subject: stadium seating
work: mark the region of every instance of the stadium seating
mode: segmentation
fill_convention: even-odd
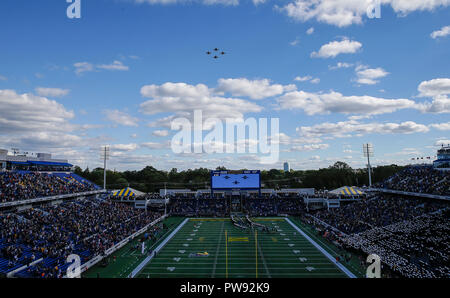
[[[438,195],[450,196],[450,171],[442,171],[436,170],[431,166],[412,166],[406,168],[402,171],[389,178],[385,181],[377,185],[378,186],[384,188],[409,192],[433,194]]]
[[[69,173],[45,173],[20,171],[21,172],[4,172],[0,173],[0,203],[31,199],[42,197],[90,191],[99,189],[99,187],[75,174]]]
[[[450,224],[448,220],[450,208],[448,201],[414,198],[404,198],[396,196],[379,195],[373,198],[349,204],[338,209],[322,210],[313,213],[314,221],[308,215],[302,219],[313,225],[327,238],[334,243],[363,257],[372,252],[378,254],[394,276],[421,278],[437,277],[439,278],[448,277],[450,273],[448,248],[450,243]]]
[[[68,265],[66,262],[67,256],[73,253],[78,254],[81,258],[83,263],[98,255],[103,255],[106,250],[162,215],[158,213],[147,213],[143,210],[136,209],[132,206],[92,197],[71,201],[67,201],[55,206],[34,208],[19,212],[6,214],[0,214],[0,239],[0,273],[7,273],[28,264],[33,256],[33,260],[43,259],[42,261],[15,274],[19,277],[36,277],[55,278],[63,276]]]

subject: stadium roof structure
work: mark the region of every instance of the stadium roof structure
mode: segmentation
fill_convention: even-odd
[[[128,187],[121,190],[113,191],[113,197],[133,197],[142,195],[143,193],[134,189]]]
[[[37,165],[54,166],[63,166],[72,167],[73,165],[69,163],[62,162],[58,162],[40,161],[34,161],[28,160],[30,161],[26,161],[30,164]]]
[[[13,161],[8,161],[12,164],[17,165],[32,165],[51,166],[55,166],[72,167],[73,165],[69,163],[65,162],[57,162],[39,161],[34,161],[30,160],[26,161],[17,161],[11,160]]]
[[[361,188],[355,187],[344,186],[342,187],[341,187],[332,191],[330,191],[330,193],[338,195],[350,196],[354,196],[365,195],[365,192],[360,189]]]

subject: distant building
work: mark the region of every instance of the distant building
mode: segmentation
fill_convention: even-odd
[[[444,146],[443,144],[442,146],[437,152],[437,158],[433,163],[434,168],[439,169],[441,169],[450,170],[450,145]]]
[[[28,152],[22,153],[14,152],[14,155],[8,154],[8,150],[0,149],[0,171],[9,170],[37,171],[63,171],[67,172],[71,170],[72,166],[66,159],[53,159],[50,153],[38,153],[34,156],[28,155]]]
[[[290,172],[290,166],[288,162],[285,162],[284,165],[284,171],[286,172]]]

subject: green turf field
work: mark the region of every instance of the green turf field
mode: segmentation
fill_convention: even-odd
[[[169,277],[204,278],[244,278],[267,277],[271,278],[284,277],[292,278],[305,277],[348,277],[345,273],[340,269],[283,218],[267,218],[255,219],[255,222],[273,227],[277,231],[271,232],[254,232],[242,230],[233,226],[229,219],[208,219],[190,219],[167,243],[158,254],[147,263],[136,277],[140,278]]]
[[[96,278],[97,276],[103,278],[127,278],[133,270],[145,259],[146,255],[142,255],[139,250],[132,249],[139,240],[139,237],[138,237],[108,257],[109,263],[106,267],[102,267],[99,263],[81,275],[85,278]],[[157,235],[158,238],[155,242],[147,241],[145,247],[153,249],[175,229],[185,218],[180,217],[169,217],[162,222],[169,228]]]

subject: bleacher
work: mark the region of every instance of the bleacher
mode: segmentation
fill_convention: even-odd
[[[58,195],[79,193],[82,192],[100,190],[101,188],[93,183],[73,173],[67,172],[41,172],[19,171],[12,172],[0,172],[0,203],[13,202],[45,197],[49,197]]]
[[[374,186],[377,187],[387,189],[415,193],[419,193],[444,196],[450,196],[450,171],[443,171],[437,170],[430,165],[426,166],[421,165],[419,166],[410,166],[390,177],[383,182]]]
[[[15,277],[27,278],[40,277],[51,278],[62,277],[70,264],[65,261],[70,253],[80,255],[82,265],[96,256],[101,255],[108,249],[160,216],[158,213],[147,213],[143,210],[136,210],[131,206],[105,200],[99,198],[91,197],[72,201],[64,202],[56,206],[39,207],[18,212],[0,215],[0,274],[5,275],[13,271]],[[34,253],[34,260],[40,260],[35,264],[27,267]],[[7,247],[11,248],[8,253]]]

